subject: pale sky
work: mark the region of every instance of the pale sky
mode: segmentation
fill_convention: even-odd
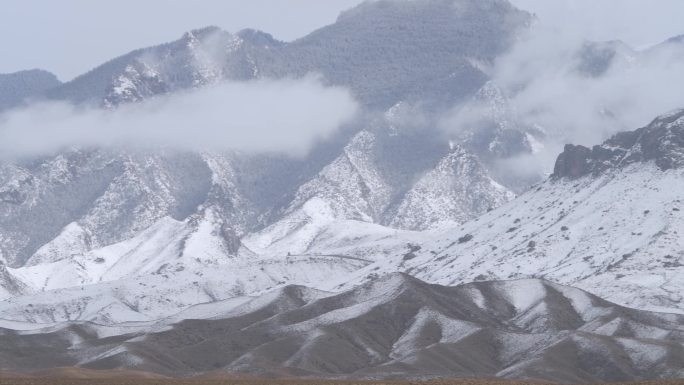
[[[684,24],[681,19],[684,14],[684,0],[509,0],[520,8],[535,12],[541,21],[575,33],[592,40],[601,41],[617,39],[623,40],[635,48],[640,48],[659,43],[671,37],[684,34]]]
[[[0,0],[0,44],[3,54],[0,63],[0,74],[24,69],[41,68],[53,72],[63,81],[85,72],[110,59],[135,49],[158,44],[178,39],[186,31],[211,25],[233,32],[246,28],[260,29],[281,40],[292,40],[305,35],[312,30],[334,22],[340,11],[353,7],[363,0]]]
[[[68,80],[112,58],[132,50],[177,39],[187,30],[212,25],[234,32],[247,27],[263,30],[282,40],[293,40],[317,28],[334,22],[339,12],[359,4],[360,0],[84,0],[0,0],[0,45],[3,55],[0,65],[0,74],[24,69],[41,68],[54,72],[62,80]],[[653,44],[672,36],[684,33],[681,17],[684,13],[684,0],[511,0],[520,7],[535,12],[545,23],[556,25],[595,40],[603,40],[619,38],[637,47]]]

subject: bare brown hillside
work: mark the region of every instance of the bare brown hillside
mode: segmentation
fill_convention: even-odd
[[[150,373],[144,372],[116,370],[92,370],[77,368],[61,368],[48,371],[29,373],[31,374],[4,371],[0,371],[0,385],[540,385],[545,383],[530,381],[515,381],[480,379],[464,379],[420,381],[402,381],[398,380],[374,381],[354,381],[332,380],[300,379],[292,378],[282,379],[242,377],[236,378],[228,378],[221,374],[216,374],[200,377],[185,379],[173,379]],[[684,385],[684,379],[630,383],[630,385]]]

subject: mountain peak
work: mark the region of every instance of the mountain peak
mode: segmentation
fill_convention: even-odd
[[[57,81],[57,76],[49,71],[37,68],[33,68],[35,69],[23,70],[19,71],[10,73],[4,73],[0,74],[0,76],[6,77],[9,76],[29,76],[27,75],[35,76],[39,76],[51,79]]]
[[[457,11],[462,12],[477,9],[483,9],[490,10],[503,7],[510,9],[515,8],[506,0],[397,0],[366,0],[355,7],[341,13],[338,17],[338,21],[358,16],[364,13],[379,11],[385,13],[397,10],[405,10],[436,9],[442,9],[449,7]]]
[[[0,104],[0,112],[4,109],[16,107],[21,105],[28,99],[41,97],[42,93],[49,89],[60,85],[61,83],[55,75],[47,71],[40,69],[32,69],[6,74],[0,74]]]
[[[274,38],[271,34],[258,30],[248,28],[239,31],[236,35],[243,40],[255,45],[266,46],[276,46],[286,44],[281,41]]]

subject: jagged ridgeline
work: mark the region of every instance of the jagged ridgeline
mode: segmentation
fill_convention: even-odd
[[[3,163],[0,173],[0,225],[2,256],[6,263],[14,268],[69,260],[94,250],[128,240],[169,219],[179,221],[186,230],[178,237],[177,256],[184,256],[184,239],[192,236],[204,224],[215,230],[209,231],[217,245],[210,259],[223,261],[239,252],[241,237],[274,225],[280,233],[269,243],[276,243],[295,231],[299,224],[314,221],[304,207],[321,204],[330,218],[358,220],[419,230],[442,223],[461,223],[509,200],[520,187],[489,176],[488,163],[495,159],[486,143],[495,142],[505,155],[507,145],[518,151],[530,151],[523,128],[501,130],[494,124],[487,135],[453,151],[432,122],[405,128],[397,117],[410,112],[411,105],[418,102],[437,110],[477,95],[483,98],[497,93],[481,91],[488,79],[483,69],[510,46],[515,38],[530,23],[530,15],[511,6],[507,1],[423,0],[418,1],[371,1],[343,13],[336,22],[292,43],[279,42],[263,32],[248,30],[233,34],[211,27],[186,33],[179,41],[130,52],[66,83],[45,87],[44,98],[110,108],[220,81],[303,76],[310,73],[320,74],[328,84],[349,87],[368,112],[331,140],[316,147],[306,159],[291,159],[285,156],[226,153],[177,153],[166,151],[145,154],[104,149],[68,150],[59,154]],[[446,194],[457,195],[466,190],[473,198],[453,200],[448,210],[440,210],[443,198],[426,196],[424,186],[433,183],[441,184]],[[301,252],[307,245],[294,246],[293,253]],[[455,164],[468,165],[459,174]],[[448,163],[456,173],[445,172]],[[32,98],[41,94],[32,90]]]
[[[52,98],[98,103],[107,98],[114,104],[176,89],[195,86],[216,77],[242,80],[260,77],[302,76],[312,72],[322,74],[330,83],[350,87],[364,104],[386,109],[400,101],[435,100],[445,102],[455,101],[473,94],[486,82],[487,76],[481,69],[510,47],[518,33],[529,25],[532,16],[517,9],[504,0],[438,0],[392,1],[383,0],[366,2],[341,14],[335,23],[290,43],[279,42],[265,32],[246,30],[232,34],[213,27],[189,32],[178,41],[132,52],[111,61],[47,93]],[[122,75],[129,77],[136,89],[129,94],[109,94],[118,84],[111,82]]]

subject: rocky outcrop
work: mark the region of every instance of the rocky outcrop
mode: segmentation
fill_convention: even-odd
[[[619,133],[605,142],[590,149],[584,146],[566,145],[564,151],[557,159],[554,170],[553,178],[578,178],[589,174],[597,175],[606,170],[626,166],[634,163],[653,161],[662,170],[678,168],[684,165],[684,110],[676,112],[659,117],[647,126],[634,131]]]

